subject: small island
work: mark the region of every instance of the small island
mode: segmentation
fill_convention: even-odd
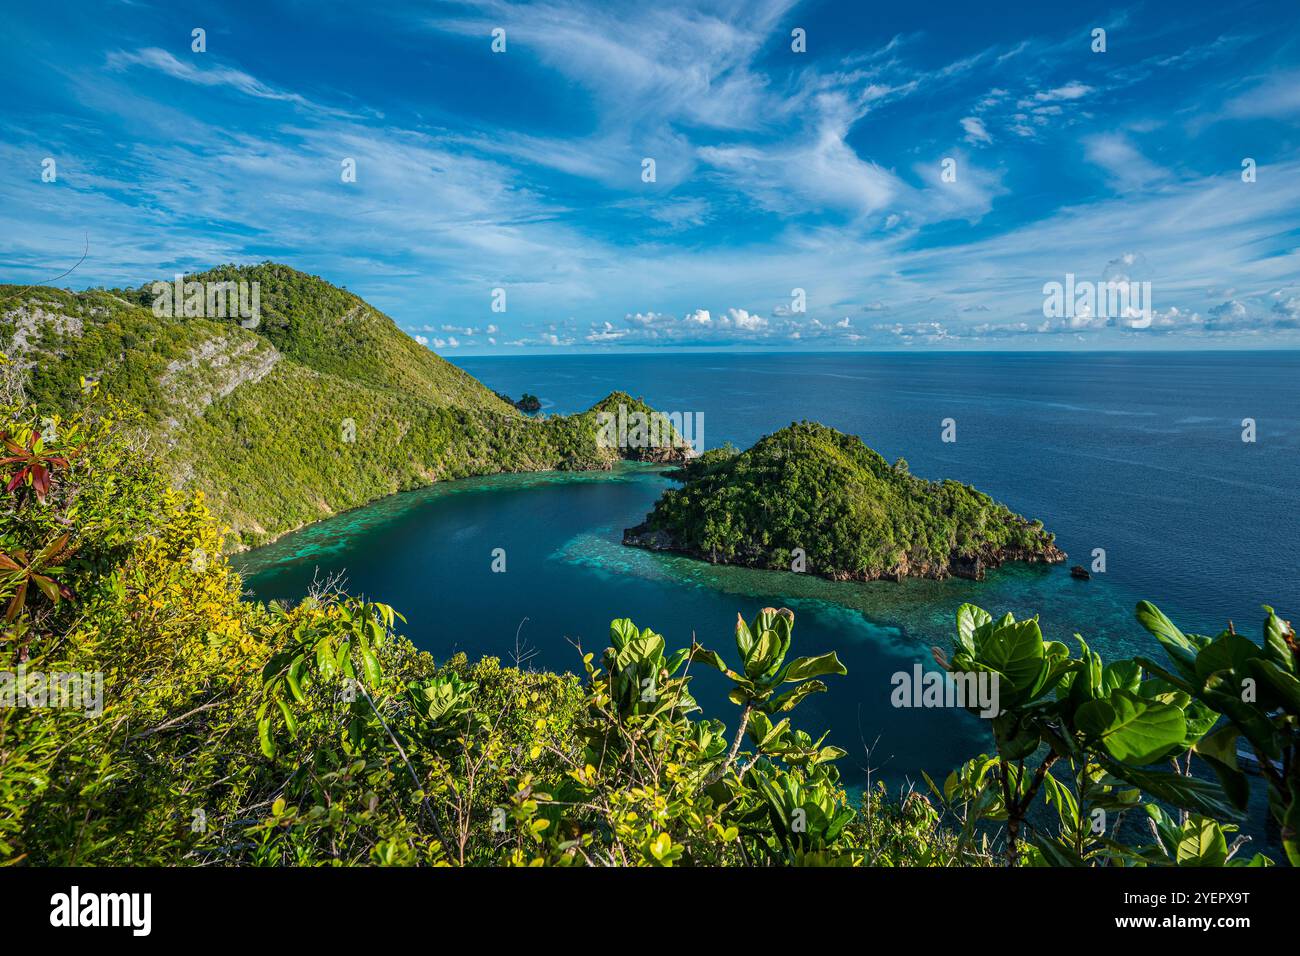
[[[1067,558],[1040,522],[1024,518],[974,488],[953,480],[930,481],[911,475],[903,458],[892,464],[857,438],[817,423],[801,422],[771,434],[741,454],[730,446],[712,450],[685,464],[680,473],[684,485],[664,493],[642,525],[624,531],[624,545],[678,552],[709,561],[757,568],[804,571],[835,580],[864,581],[913,577],[941,579],[953,576],[982,580],[986,571],[1007,562],[1058,563]]]
[[[507,404],[511,405],[520,411],[530,414],[537,412],[541,409],[541,404],[540,400],[537,396],[530,393],[524,392],[517,401],[513,399],[507,394],[500,392],[495,392],[498,398]]]

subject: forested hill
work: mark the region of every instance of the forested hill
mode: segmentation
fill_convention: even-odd
[[[0,286],[0,345],[30,398],[44,409],[74,409],[87,380],[146,412],[150,443],[167,466],[173,485],[203,490],[215,514],[232,528],[232,543],[247,547],[388,494],[446,479],[507,471],[608,468],[619,451],[598,446],[594,413],[537,420],[528,418],[469,375],[410,338],[389,317],[348,291],[279,263],[224,267],[185,277],[185,282],[258,284],[257,321],[240,318],[233,301],[221,317],[155,315],[152,281],[136,289],[94,290],[77,293],[42,287]]]
[[[1058,562],[1065,557],[1039,522],[1022,518],[980,491],[954,480],[929,481],[910,474],[904,460],[891,464],[857,438],[816,423],[801,422],[771,434],[741,454],[730,448],[713,450],[687,465],[684,487],[666,492],[643,524],[626,532],[625,544],[687,553],[713,562],[807,572],[840,580],[916,577],[983,577],[984,570],[1007,561]]]

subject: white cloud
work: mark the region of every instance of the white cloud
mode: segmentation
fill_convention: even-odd
[[[1286,118],[1300,114],[1300,71],[1271,76],[1226,103],[1221,115],[1233,119]]]
[[[1129,191],[1144,188],[1167,179],[1168,175],[1164,169],[1149,160],[1124,136],[1118,133],[1104,133],[1085,137],[1082,141],[1086,158],[1106,171],[1112,184],[1120,191]]]
[[[986,128],[983,120],[974,116],[969,116],[961,119],[961,125],[966,134],[964,139],[974,145],[991,144],[993,140]]]
[[[298,94],[277,89],[258,80],[250,74],[233,68],[217,65],[204,69],[179,59],[169,52],[158,48],[146,48],[136,51],[114,51],[108,55],[106,65],[110,70],[123,71],[134,66],[140,66],[157,71],[176,79],[200,86],[229,88],[254,98],[286,102],[315,111],[342,116],[350,114],[320,106]]]
[[[730,308],[723,320],[724,327],[728,325],[740,330],[748,332],[755,332],[764,330],[768,325],[768,319],[750,313],[744,309]]]
[[[1094,91],[1092,87],[1076,81],[1072,81],[1062,86],[1047,90],[1035,92],[1033,100],[1040,103],[1045,102],[1070,101],[1079,99]],[[1028,101],[1021,100],[1022,107],[1030,105]]]

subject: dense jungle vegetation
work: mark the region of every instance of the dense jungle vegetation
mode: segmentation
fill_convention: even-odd
[[[802,554],[802,570],[837,579],[900,578],[910,576],[943,577],[953,573],[976,577],[1005,560],[1058,561],[1064,558],[1040,523],[1022,518],[981,492],[954,480],[930,481],[911,475],[904,459],[891,464],[857,438],[816,423],[802,421],[767,436],[743,453],[729,447],[712,450],[686,465],[684,486],[666,492],[641,527],[629,531],[627,542],[679,550],[715,562],[790,570]]]
[[[25,706],[0,706],[0,864],[469,865],[1259,866],[1270,861],[1233,838],[1252,785],[1265,787],[1284,860],[1300,864],[1300,689],[1295,632],[1269,609],[1260,643],[1230,629],[1214,638],[1183,633],[1151,604],[1139,605],[1138,622],[1151,633],[1153,658],[1105,662],[1077,635],[1070,643],[1044,638],[1036,619],[997,618],[968,604],[956,610],[953,642],[935,658],[951,675],[995,675],[1003,712],[991,721],[991,748],[915,793],[849,792],[836,767],[847,753],[793,724],[791,714],[810,693],[831,692],[844,669],[834,653],[795,655],[794,614],[769,607],[738,617],[733,641],[673,649],[646,622],[612,621],[608,646],[581,649],[572,674],[539,673],[491,659],[438,661],[399,635],[403,617],[391,607],[324,590],[291,607],[240,600],[242,583],[223,557],[222,531],[200,491],[177,492],[150,447],[151,419],[88,383],[69,412],[29,404],[12,376],[3,380],[0,516],[0,668]],[[40,675],[88,671],[104,675],[103,712],[40,708]],[[728,678],[735,714],[726,722],[702,714],[691,693],[692,669],[714,668]],[[1263,774],[1253,781],[1238,766],[1239,749],[1255,755]]]
[[[185,277],[187,281],[259,283],[261,312],[255,326],[247,329],[235,318],[155,316],[151,286],[73,293],[55,289],[0,287],[0,347],[25,374],[28,395],[47,413],[71,414],[81,400],[85,378],[140,410],[145,434],[173,486],[203,492],[207,506],[231,532],[226,543],[235,548],[257,545],[296,528],[393,493],[447,479],[514,471],[609,468],[621,452],[597,442],[596,413],[621,402],[633,409],[648,410],[644,403],[617,392],[581,415],[531,417],[401,331],[391,320],[348,291],[283,265],[266,263],[256,266],[227,266]]]

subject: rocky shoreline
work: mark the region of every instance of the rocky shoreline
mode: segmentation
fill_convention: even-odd
[[[902,581],[908,578],[944,580],[954,577],[978,581],[984,580],[987,572],[1010,562],[1056,564],[1063,563],[1068,555],[1052,544],[1039,551],[1028,551],[1020,549],[991,549],[976,555],[952,554],[945,564],[926,562],[913,564],[906,560],[895,568],[853,572],[838,569],[827,571],[809,566],[807,573],[835,581],[868,582],[878,580]],[[774,564],[769,554],[755,549],[737,559],[722,561],[719,556],[681,545],[666,529],[651,529],[647,521],[624,531],[622,542],[625,546],[680,554],[713,564],[724,564],[763,570],[790,570],[787,566]]]
[[[646,463],[669,465],[683,465],[697,457],[697,453],[691,445],[666,445],[638,448],[633,447],[620,449],[620,458],[624,460]]]

